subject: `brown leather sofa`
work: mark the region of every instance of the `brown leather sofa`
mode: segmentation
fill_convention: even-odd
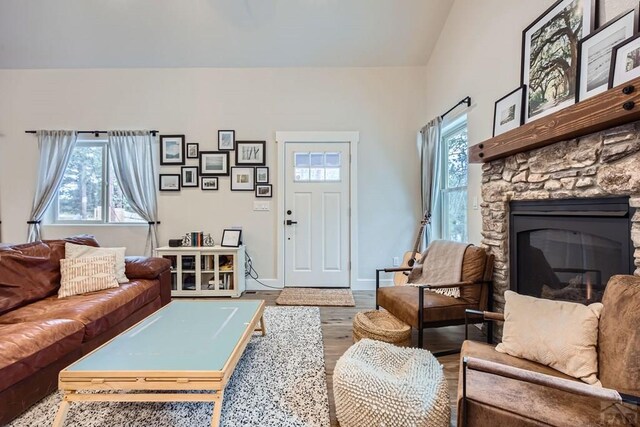
[[[604,306],[599,323],[598,348],[598,376],[603,388],[591,386],[546,366],[495,351],[494,347],[483,343],[465,341],[462,348],[458,392],[458,426],[487,426],[640,426],[640,409],[638,405],[640,393],[640,276],[614,276],[609,281],[602,300]],[[485,320],[505,320],[501,313],[484,313]]]
[[[90,236],[79,236],[62,240],[42,241],[26,244],[0,246],[0,425],[4,425],[42,398],[57,389],[57,378],[60,370],[160,308],[170,302],[170,262],[158,258],[126,257],[126,274],[130,281],[116,288],[60,299],[56,296],[60,281],[60,259],[64,258],[64,242],[95,246],[99,244]]]

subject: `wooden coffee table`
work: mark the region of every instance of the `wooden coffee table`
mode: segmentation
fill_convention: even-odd
[[[258,331],[265,335],[265,326],[263,316],[265,302],[261,300],[247,301],[174,301],[63,370],[59,373],[59,389],[65,393],[52,426],[62,426],[71,402],[214,402],[211,426],[219,426],[224,389],[254,331]],[[125,391],[125,393],[81,393],[80,391]],[[212,392],[205,394],[186,393],[195,390]],[[173,393],[151,393],[166,390],[176,391]]]

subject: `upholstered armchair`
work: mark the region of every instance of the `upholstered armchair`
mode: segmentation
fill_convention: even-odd
[[[491,295],[492,291],[491,281],[493,272],[494,256],[488,253],[485,249],[474,246],[468,246],[464,253],[461,275],[461,282],[448,284],[414,286],[410,285],[387,287],[380,287],[380,274],[403,272],[408,274],[408,282],[412,283],[421,276],[423,270],[431,267],[422,263],[427,257],[428,250],[423,253],[421,260],[411,268],[389,268],[376,270],[376,309],[383,308],[418,331],[418,347],[423,348],[423,329],[465,324],[465,309],[484,310],[490,310]],[[451,288],[460,288],[460,297],[456,298],[433,292],[434,289]],[[458,353],[461,349],[433,353],[437,356]],[[487,338],[490,343],[492,331],[488,329]]]
[[[486,427],[499,425],[522,426],[640,426],[640,333],[640,276],[614,276],[609,281],[602,300],[604,307],[600,315],[597,347],[598,359],[598,377],[603,387],[591,386],[547,366],[498,352],[490,345],[466,340],[462,347],[458,393],[458,426]],[[469,312],[474,317],[479,314],[487,321],[504,321],[503,314]]]

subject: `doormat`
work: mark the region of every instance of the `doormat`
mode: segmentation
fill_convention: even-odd
[[[351,289],[327,289],[305,288],[284,288],[276,300],[276,304],[281,305],[308,306],[331,306],[354,307],[355,303]]]

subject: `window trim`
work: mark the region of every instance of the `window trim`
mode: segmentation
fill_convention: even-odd
[[[62,220],[58,218],[59,210],[59,196],[57,191],[50,208],[54,208],[50,214],[51,222],[47,225],[62,226],[130,226],[147,225],[147,222],[143,220],[139,221],[115,222],[110,221],[110,202],[111,196],[110,192],[111,188],[110,182],[111,178],[111,170],[110,157],[108,147],[108,140],[104,138],[88,138],[84,139],[78,139],[76,143],[76,147],[80,146],[89,147],[98,147],[102,148],[102,201],[101,205],[102,209],[102,220]]]
[[[442,236],[445,240],[450,238],[447,218],[449,213],[447,209],[446,197],[450,194],[464,189],[468,199],[468,181],[469,171],[467,162],[467,185],[452,187],[448,187],[448,146],[446,142],[447,137],[454,134],[462,129],[467,128],[468,132],[468,123],[466,115],[461,115],[447,124],[442,129],[440,140],[442,145],[442,151],[439,159],[441,172],[440,175],[440,214],[442,219]],[[465,212],[467,219],[465,222],[466,234],[468,241],[468,212]]]

